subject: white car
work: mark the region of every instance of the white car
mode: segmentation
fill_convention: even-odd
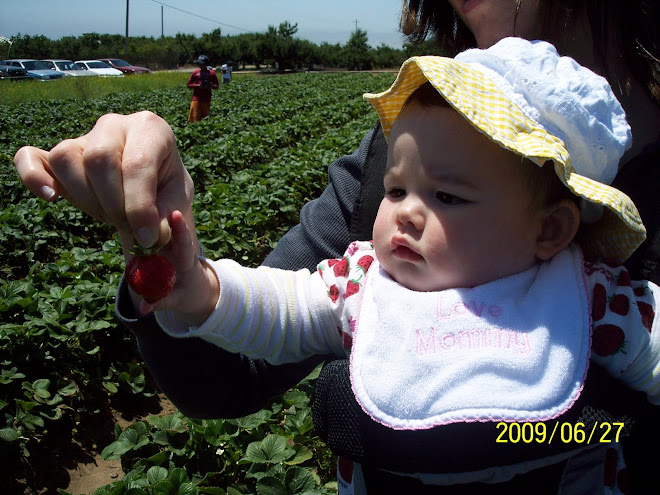
[[[107,63],[102,61],[96,60],[81,60],[74,62],[77,64],[96,74],[96,75],[108,77],[110,76],[117,77],[123,77],[124,73],[121,71],[112,67]]]
[[[68,76],[90,76],[97,75],[84,68],[80,68],[83,66],[76,65],[73,61],[69,60],[61,59],[46,59],[42,62],[46,62],[49,68],[62,72]]]

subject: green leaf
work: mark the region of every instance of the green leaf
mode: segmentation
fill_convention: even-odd
[[[121,458],[122,455],[132,450],[137,450],[149,443],[149,439],[147,435],[147,426],[142,422],[138,422],[125,430],[120,434],[118,439],[102,450],[102,458],[105,460],[112,460]]]
[[[51,395],[47,388],[50,386],[50,379],[38,379],[31,383],[27,382],[23,382],[23,388],[30,392],[36,399],[48,399]]]
[[[259,463],[274,464],[282,462],[290,458],[295,455],[295,451],[289,447],[286,438],[278,435],[270,434],[260,442],[251,442],[246,450],[246,454],[243,459],[250,462]]]
[[[147,478],[150,484],[154,484],[167,478],[168,474],[168,470],[162,467],[158,466],[152,466],[147,472]]]
[[[65,397],[70,397],[74,395],[78,392],[78,388],[75,382],[71,381],[66,385],[58,390],[57,393],[62,396]]]
[[[314,428],[312,417],[310,409],[303,409],[296,412],[296,414],[287,416],[286,421],[286,425],[291,429],[297,431],[298,434],[304,434],[310,431]]]
[[[0,429],[0,439],[7,442],[11,442],[15,441],[19,439],[19,434],[15,429],[8,427]]]
[[[191,482],[187,482],[182,484],[179,488],[177,492],[177,495],[197,495],[197,489]]]
[[[197,486],[198,493],[200,493],[206,495],[227,495],[227,493],[223,488],[217,487],[203,487]]]
[[[309,403],[309,398],[304,392],[296,390],[291,390],[284,394],[283,401],[289,406],[296,406],[303,407]]]
[[[113,394],[118,392],[118,389],[115,383],[111,382],[104,381],[103,384],[104,388],[106,388],[109,392],[113,393]]]
[[[317,488],[317,483],[313,475],[309,469],[297,467],[287,470],[285,477],[286,486],[290,494],[301,494]]]
[[[190,482],[188,475],[184,469],[178,468],[174,468],[170,474],[170,478],[176,487],[180,487]]]
[[[0,384],[8,384],[12,382],[10,381],[21,379],[26,377],[23,373],[18,373],[18,368],[14,367],[8,370],[7,369],[0,370]]]
[[[293,465],[300,464],[308,460],[313,458],[313,454],[308,448],[303,445],[296,446],[297,447],[295,456],[291,459],[284,463],[288,465]]]
[[[184,421],[181,413],[176,413],[164,416],[149,416],[146,421],[153,426],[162,430],[165,430],[172,433],[184,433],[188,431],[188,428]]]
[[[121,495],[149,495],[148,491],[143,488],[137,487],[134,487],[130,488],[125,492]]]
[[[177,490],[174,486],[171,480],[166,479],[159,482],[152,487],[152,495],[177,495]]]
[[[276,478],[270,477],[265,477],[257,482],[257,495],[289,495],[289,494],[285,486],[281,481]]]
[[[253,429],[265,424],[270,420],[271,416],[270,412],[266,410],[261,410],[256,413],[234,420],[235,423],[240,427],[244,429]]]
[[[233,422],[221,419],[219,420],[205,420],[202,422],[203,428],[203,432],[205,441],[214,446],[218,446],[223,443],[239,435],[240,431],[237,425]]]

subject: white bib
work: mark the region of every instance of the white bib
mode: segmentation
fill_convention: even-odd
[[[422,429],[455,422],[488,421],[544,421],[557,416],[569,408],[579,395],[587,372],[590,350],[590,322],[588,300],[582,269],[582,257],[578,249],[572,246],[548,261],[524,272],[471,289],[454,289],[438,292],[417,292],[406,289],[394,281],[378,266],[372,267],[366,281],[351,354],[351,378],[354,392],[363,409],[377,421],[394,429]]]

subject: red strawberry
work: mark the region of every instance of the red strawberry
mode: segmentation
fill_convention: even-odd
[[[355,281],[351,280],[350,280],[347,285],[345,299],[359,292],[360,288],[360,284]]]
[[[636,303],[641,316],[642,323],[646,327],[649,332],[651,332],[651,329],[655,315],[653,308],[650,304],[641,301],[637,301]]]
[[[592,338],[592,348],[595,354],[604,357],[610,356],[618,352],[624,352],[623,349],[625,346],[625,334],[621,328],[615,325],[609,324],[603,324],[594,328]]]
[[[643,285],[640,285],[634,289],[634,295],[638,297],[642,297],[646,295],[648,290],[647,286]]]
[[[127,265],[125,271],[125,276],[128,283],[135,292],[143,297],[146,302],[153,304],[167,296],[173,287],[176,279],[174,267],[170,261],[162,255],[156,254],[144,255],[146,256],[139,255],[134,257]]]
[[[345,257],[338,260],[334,263],[330,265],[333,269],[334,273],[336,277],[342,277],[348,275],[348,261]]]
[[[611,311],[617,314],[624,316],[628,313],[630,305],[629,299],[626,295],[622,294],[616,294],[610,299],[609,303],[609,307]]]
[[[338,469],[340,477],[344,482],[350,485],[352,482],[354,467],[353,463],[351,460],[344,458],[340,456],[338,459]]]
[[[367,255],[359,259],[358,264],[365,272],[368,271],[369,267],[370,267],[374,260],[373,256]]]
[[[617,283],[618,286],[631,286],[631,280],[630,273],[626,270],[622,270],[619,275]]]
[[[339,291],[337,285],[335,284],[336,285],[332,285],[329,289],[329,296],[334,304],[337,300],[339,296]]]
[[[342,335],[342,347],[347,350],[351,350],[352,346],[352,338],[350,334],[344,332]]]
[[[592,318],[594,322],[595,322],[603,318],[605,314],[607,301],[607,296],[605,287],[601,283],[596,283],[593,290],[593,299]]]

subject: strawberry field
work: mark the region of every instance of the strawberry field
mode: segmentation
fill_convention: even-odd
[[[18,179],[11,159],[21,145],[30,144],[48,149],[61,140],[87,132],[99,116],[108,112],[127,113],[150,109],[165,118],[173,128],[183,160],[196,184],[195,208],[200,239],[211,257],[226,257],[257,266],[285,232],[297,222],[299,209],[305,202],[319,195],[326,183],[326,168],[335,158],[353,151],[377,118],[361,97],[364,92],[384,90],[393,80],[393,74],[359,74],[337,73],[241,78],[215,92],[211,118],[195,124],[186,123],[190,94],[185,87],[134,93],[116,93],[96,99],[49,99],[0,107],[0,179],[3,191],[0,200],[0,459],[3,494],[70,493],[68,474],[78,461],[96,456],[121,461],[121,475],[93,492],[100,495],[231,494],[321,494],[334,492],[334,459],[314,433],[309,405],[313,375],[256,414],[233,420],[193,420],[175,412],[168,414],[134,414],[136,420],[119,425],[117,410],[153,406],[161,399],[136,351],[133,335],[114,321],[114,294],[124,263],[115,233],[61,200],[49,205],[31,196]]]

